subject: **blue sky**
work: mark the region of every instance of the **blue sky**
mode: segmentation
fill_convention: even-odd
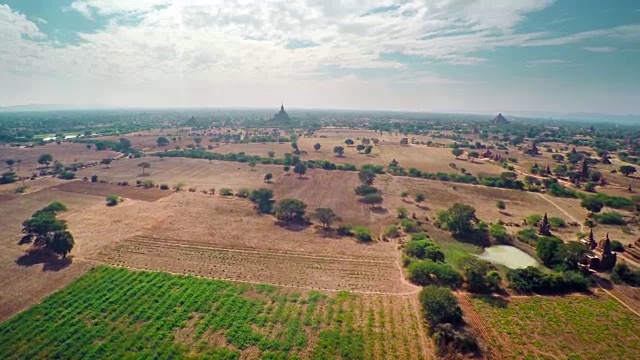
[[[282,101],[294,107],[415,110],[444,112],[523,113],[534,111],[640,114],[640,3],[636,0],[504,0],[340,1],[154,0],[0,0],[0,84],[0,106],[30,103],[127,106],[274,107]]]

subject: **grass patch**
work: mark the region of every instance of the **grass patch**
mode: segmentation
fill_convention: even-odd
[[[508,303],[496,303],[477,298],[473,299],[473,305],[489,326],[505,339],[504,344],[508,344],[508,349],[503,349],[501,344],[497,344],[498,350],[504,358],[522,359],[545,358],[551,354],[558,358],[579,359],[627,359],[640,358],[640,324],[635,316],[610,296],[579,296],[512,298]]]

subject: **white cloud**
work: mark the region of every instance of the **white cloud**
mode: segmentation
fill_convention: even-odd
[[[563,64],[570,64],[570,62],[566,60],[560,59],[541,59],[539,60],[531,60],[526,62],[527,66],[552,65]]]
[[[338,2],[329,0],[260,0],[76,0],[67,8],[90,18],[107,16],[111,19],[106,27],[95,32],[79,34],[83,42],[76,45],[56,44],[40,31],[37,25],[4,5],[0,5],[0,40],[4,46],[0,53],[0,82],[3,74],[29,74],[46,86],[62,88],[61,84],[92,87],[84,96],[104,93],[113,102],[142,99],[163,104],[161,91],[185,94],[185,100],[165,93],[165,99],[207,105],[207,92],[219,87],[240,94],[250,88],[269,90],[279,86],[290,89],[292,84],[303,87],[329,88],[328,82],[320,76],[327,67],[403,74],[376,81],[376,85],[398,82],[408,86],[410,80],[423,85],[455,85],[460,81],[433,73],[418,73],[402,62],[387,60],[381,54],[393,53],[420,58],[426,63],[448,64],[461,66],[490,65],[490,60],[475,53],[505,47],[530,46],[553,46],[578,43],[588,39],[613,39],[637,43],[640,38],[640,25],[629,25],[556,37],[547,32],[519,33],[515,29],[529,13],[543,9],[551,4],[552,0],[408,0],[404,1],[348,0]],[[297,39],[318,45],[310,48],[287,49],[286,45]],[[558,58],[529,61],[528,66],[563,64]],[[347,78],[343,82],[358,89],[367,89],[366,80]],[[370,12],[379,7],[388,7],[388,11]],[[123,21],[134,16],[139,22]],[[219,95],[221,100],[230,94]]]
[[[603,46],[605,47],[585,47],[582,49],[592,52],[596,52],[605,53],[612,52],[616,52],[617,50],[616,48],[607,46]]]
[[[63,8],[63,11],[76,11],[84,16],[89,19],[94,19],[93,12],[92,8],[85,2],[83,1],[73,1],[70,6],[66,8]]]

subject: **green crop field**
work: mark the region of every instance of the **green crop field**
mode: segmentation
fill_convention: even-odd
[[[473,299],[474,308],[495,333],[499,352],[506,358],[529,359],[551,358],[556,359],[640,359],[640,323],[636,315],[632,313],[607,294],[593,296],[539,297],[513,298],[506,304],[479,298]]]
[[[313,291],[298,291],[266,285],[241,284],[154,272],[142,272],[102,266],[94,269],[64,289],[52,295],[40,304],[0,324],[0,359],[34,358],[101,359],[153,358],[170,359],[237,359],[242,358],[287,359],[309,358],[320,359],[423,358],[422,331],[409,297],[356,295],[344,291],[329,295]]]

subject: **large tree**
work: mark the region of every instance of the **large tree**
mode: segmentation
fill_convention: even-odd
[[[42,154],[38,159],[38,164],[44,165],[48,166],[53,160],[53,158],[51,154]]]
[[[367,168],[363,169],[361,169],[358,174],[359,179],[363,185],[372,185],[376,177],[376,173],[372,170]]]
[[[299,162],[294,166],[294,173],[298,174],[298,176],[299,178],[306,173],[307,169],[307,168],[303,163]]]
[[[46,248],[64,257],[70,252],[74,245],[74,240],[72,235],[67,229],[66,223],[56,218],[57,212],[66,211],[66,207],[62,203],[54,202],[43,208],[37,211],[28,219],[23,222],[23,236],[18,244],[32,244],[37,247]]]
[[[250,193],[249,198],[255,205],[258,212],[266,214],[272,212],[274,202],[273,197],[273,191],[270,189],[263,188],[259,189],[255,189]]]
[[[622,165],[624,166],[620,166],[620,171],[623,175],[628,176],[635,173],[637,170],[634,166],[626,165]]]
[[[166,137],[162,136],[158,138],[156,142],[157,142],[157,146],[162,147],[167,146],[171,143],[170,142]]]
[[[449,289],[442,287],[430,285],[423,288],[419,296],[424,316],[427,321],[432,328],[439,324],[445,323],[458,324],[462,322],[462,311],[458,304],[457,299]]]
[[[456,203],[449,208],[449,209],[441,211],[437,213],[437,221],[444,227],[455,234],[461,234],[473,230],[473,222],[477,220],[474,206]]]
[[[306,209],[307,205],[300,200],[292,198],[287,198],[282,200],[277,203],[274,209],[275,214],[278,219],[286,222],[290,222],[299,223],[304,221],[304,216]]]
[[[344,153],[344,147],[342,146],[336,146],[333,148],[333,152],[339,157],[342,157]]]
[[[148,162],[142,162],[138,164],[139,165],[137,166],[142,168],[142,174],[144,177],[145,173],[145,170],[151,167],[151,164]]]
[[[340,218],[332,209],[328,208],[317,208],[312,216],[322,223],[324,229],[330,229],[333,222],[341,220]]]
[[[599,213],[605,205],[600,200],[592,196],[588,196],[590,197],[587,197],[581,201],[581,206],[585,208],[593,214],[595,213]]]
[[[313,147],[316,152],[320,150],[321,146],[321,144],[319,143],[315,143],[313,146]]]
[[[451,152],[456,158],[457,159],[459,159],[457,158],[465,152],[462,149],[458,148],[454,148]]]

